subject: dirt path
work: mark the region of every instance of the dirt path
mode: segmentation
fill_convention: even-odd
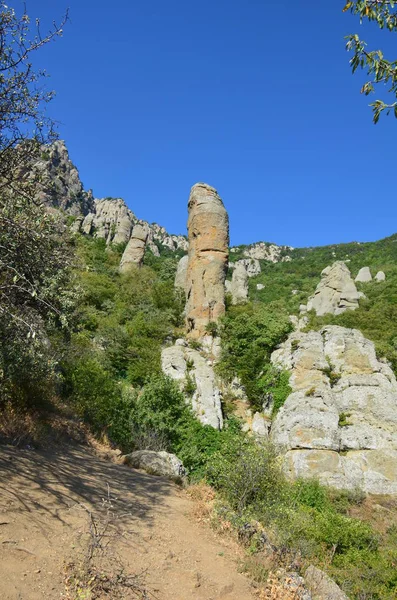
[[[115,465],[92,454],[86,448],[72,447],[48,454],[34,451],[0,447],[0,599],[5,600],[34,600],[67,598],[65,590],[65,564],[72,560],[78,561],[87,537],[90,514],[99,515],[98,519],[105,518],[109,484],[113,518],[109,552],[115,552],[121,559],[127,574],[146,573],[143,579],[145,586],[157,600],[246,600],[253,598],[249,582],[237,572],[236,557],[233,549],[217,539],[209,528],[196,522],[192,516],[193,503],[181,489],[166,480],[141,473],[122,465]]]

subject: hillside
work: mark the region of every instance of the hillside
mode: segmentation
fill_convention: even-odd
[[[37,310],[33,297],[11,296],[15,306],[32,324],[29,336],[3,322],[3,347],[0,354],[2,375],[0,436],[5,443],[32,448],[51,447],[74,430],[76,419],[102,442],[126,456],[126,464],[185,478],[191,485],[204,480],[217,500],[206,510],[216,529],[222,524],[246,554],[246,571],[261,592],[276,600],[291,573],[302,588],[293,598],[309,598],[309,580],[301,577],[315,565],[328,572],[352,600],[396,598],[394,567],[396,548],[394,524],[385,525],[384,513],[395,508],[395,410],[397,399],[397,321],[395,311],[397,288],[397,234],[381,241],[299,249],[262,242],[228,249],[228,214],[215,189],[202,183],[193,186],[189,200],[189,236],[172,235],[159,225],[139,220],[121,199],[97,199],[85,189],[63,143],[44,149],[36,166],[41,172],[37,198],[51,211],[44,224],[54,235],[50,248],[42,248],[35,238],[28,243],[57,260],[43,262],[42,278],[31,283],[53,311]],[[353,291],[355,310],[337,309],[321,316],[309,309],[309,301],[334,273],[345,279],[332,290],[338,295],[347,283]],[[385,272],[385,281],[352,282],[362,267]],[[374,492],[382,518],[369,514]],[[19,256],[27,240],[16,236],[15,255]],[[24,280],[31,281],[25,269]]]

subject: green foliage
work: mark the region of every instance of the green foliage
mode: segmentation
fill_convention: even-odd
[[[350,413],[341,412],[339,416],[338,425],[339,427],[343,427],[350,426],[351,424],[348,419],[349,419],[350,415],[351,417]]]
[[[257,303],[236,307],[231,307],[222,322],[221,329],[222,357],[217,371],[225,380],[230,381],[237,375],[243,384],[251,404],[259,410],[266,400],[266,393],[276,392],[278,408],[283,402],[283,389],[286,393],[286,376],[278,374],[269,367],[270,354],[279,343],[284,340],[292,327],[286,312],[275,304],[264,306]]]
[[[350,62],[353,73],[359,68],[365,70],[370,78],[361,88],[361,93],[367,96],[375,91],[375,85],[382,84],[388,86],[387,92],[397,98],[397,61],[392,62],[386,59],[381,50],[367,51],[367,45],[356,33],[347,37],[347,50],[353,52],[353,56]],[[344,8],[344,12],[348,11],[359,16],[361,22],[365,20],[374,22],[382,29],[386,29],[392,32],[397,32],[397,6],[394,0],[348,0]],[[382,112],[391,113],[397,118],[397,101],[388,104],[379,99],[371,104],[373,111],[373,119],[376,124]]]

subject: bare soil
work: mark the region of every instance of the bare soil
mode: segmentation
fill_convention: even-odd
[[[151,476],[108,461],[82,446],[68,446],[44,452],[0,445],[0,599],[5,600],[33,600],[70,598],[74,600],[97,598],[146,598],[161,600],[242,600],[254,598],[254,591],[249,582],[236,568],[240,550],[230,542],[219,537],[205,524],[199,523],[194,515],[195,503],[184,490],[163,478]],[[124,576],[139,575],[139,586],[146,590],[146,597],[127,587],[124,591],[111,590],[108,583],[94,593],[79,592],[69,583],[78,579],[79,566],[94,546],[97,540],[107,558],[107,568],[117,574],[122,567]],[[110,514],[110,527],[103,526]]]

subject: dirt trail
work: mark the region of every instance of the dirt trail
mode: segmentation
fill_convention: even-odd
[[[109,484],[118,531],[112,542],[128,574],[145,572],[144,584],[157,600],[246,600],[254,598],[248,580],[237,572],[235,551],[217,538],[207,526],[197,523],[192,516],[193,502],[175,485],[161,478],[150,476],[107,461],[89,452],[86,448],[72,447],[49,453],[0,447],[0,599],[5,600],[33,600],[66,598],[64,569],[67,562],[78,558],[80,550],[80,536],[87,531],[89,512],[101,510],[102,499],[107,497]]]

